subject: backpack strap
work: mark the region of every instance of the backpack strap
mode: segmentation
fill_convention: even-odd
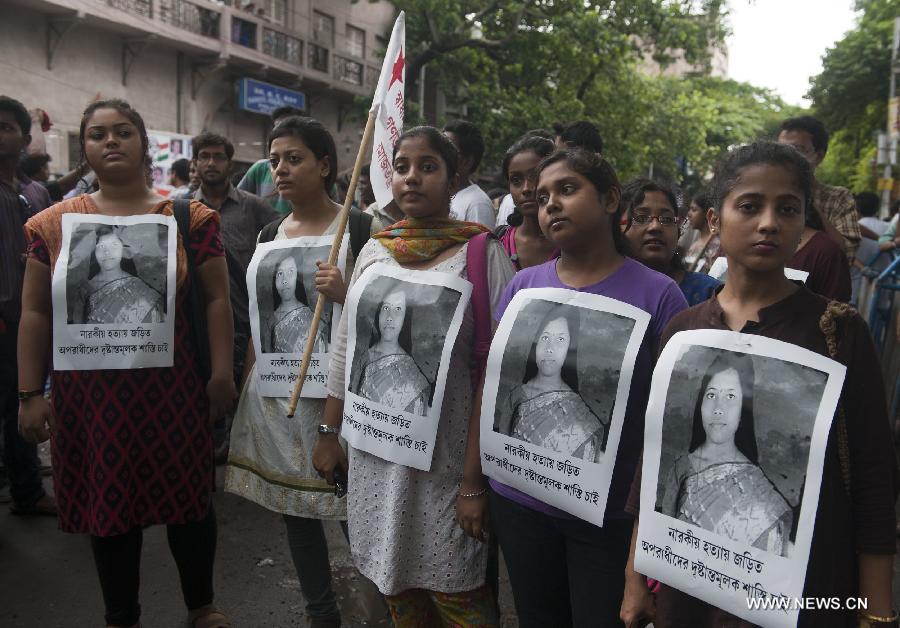
[[[191,199],[175,199],[173,203],[173,212],[177,226],[182,238],[182,246],[184,247],[189,279],[188,318],[195,351],[195,357],[199,371],[204,383],[209,379],[211,368],[208,337],[204,305],[201,294],[194,257],[189,249],[190,233],[190,205]]]
[[[473,390],[479,384],[486,365],[492,338],[492,323],[490,307],[490,298],[487,263],[487,249],[489,241],[497,238],[492,232],[484,232],[470,239],[468,244],[466,266],[468,279],[473,285],[471,301],[474,321],[474,331],[471,372],[473,384]]]
[[[350,208],[348,227],[350,238],[350,246],[353,253],[354,260],[358,258],[361,251],[364,246],[370,238],[371,234],[371,227],[373,220],[373,216],[363,212],[353,207]]]
[[[358,257],[360,252],[366,243],[370,238],[373,217],[369,214],[362,212],[355,208],[351,208],[350,211],[348,225],[348,230],[350,237],[350,245],[354,255],[354,259]],[[286,217],[280,217],[264,226],[259,235],[259,242],[261,243],[273,241],[277,235],[278,230],[283,222],[287,218]]]
[[[278,230],[281,225],[287,216],[280,217],[265,225],[260,232],[259,237],[259,242],[261,243],[273,241],[277,235]]]
[[[849,317],[857,311],[846,303],[829,300],[825,310],[819,321],[819,328],[825,336],[826,344],[829,355],[833,360],[838,361],[838,355],[837,320]],[[838,454],[845,490],[850,496],[851,486],[850,459],[846,419],[843,403],[839,401],[836,416],[835,426],[838,446]]]

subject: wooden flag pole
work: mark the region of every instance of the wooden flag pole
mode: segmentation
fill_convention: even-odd
[[[348,222],[350,209],[357,185],[361,170],[369,145],[374,134],[376,110],[369,113],[354,166],[349,186],[342,210],[340,220],[336,230],[327,263],[332,266],[336,264],[342,241]],[[292,393],[287,414],[288,418],[293,418],[309,366],[321,317],[323,313],[326,301],[325,295],[319,294],[317,299],[316,306],[305,348],[298,377]]]

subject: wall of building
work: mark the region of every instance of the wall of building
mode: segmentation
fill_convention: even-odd
[[[237,161],[251,162],[265,156],[264,140],[271,124],[268,116],[237,110],[236,81],[245,76],[283,85],[283,73],[271,74],[233,59],[207,75],[192,96],[191,54],[178,52],[166,37],[149,41],[130,67],[126,85],[122,85],[122,36],[89,19],[78,23],[64,37],[56,52],[52,70],[47,70],[47,15],[25,5],[12,6],[4,2],[0,7],[0,81],[2,92],[23,102],[29,109],[39,107],[47,111],[54,125],[46,139],[55,173],[71,168],[70,155],[78,153],[69,136],[77,133],[84,106],[99,98],[120,97],[130,102],[143,116],[149,129],[169,133],[197,134],[204,129],[225,135],[235,144]],[[378,64],[379,36],[388,36],[394,10],[390,2],[367,3],[327,2],[316,0],[295,0],[285,22],[295,24],[299,35],[306,41],[312,41],[312,10],[317,9],[335,18],[335,53],[343,52],[346,23],[366,30],[366,57],[372,65]],[[350,120],[347,114],[355,95],[300,79],[298,85],[285,85],[306,93],[309,114],[321,120],[335,135],[341,169],[351,166],[358,148],[362,122]],[[179,94],[179,65],[181,69],[181,89]]]

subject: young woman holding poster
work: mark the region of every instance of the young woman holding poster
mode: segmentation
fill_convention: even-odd
[[[538,208],[535,196],[536,179],[535,170],[542,159],[550,155],[555,147],[551,140],[535,135],[525,135],[513,144],[507,152],[502,163],[502,171],[509,188],[509,192],[514,204],[514,209],[507,219],[508,224],[498,226],[495,231],[504,249],[517,270],[540,264],[558,256],[559,250],[542,232],[538,220]]]
[[[493,479],[490,483],[490,509],[493,525],[508,568],[520,625],[524,628],[548,626],[616,626],[624,583],[622,573],[627,556],[632,520],[624,511],[624,504],[637,464],[643,430],[643,415],[649,390],[653,358],[661,333],[671,317],[688,306],[677,285],[669,278],[627,257],[627,246],[619,226],[621,215],[619,182],[613,168],[598,154],[580,150],[558,151],[538,165],[536,197],[541,229],[561,250],[560,258],[519,272],[506,289],[495,314],[498,321],[516,292],[528,288],[565,288],[609,297],[642,309],[652,315],[650,329],[638,352],[602,530]],[[479,465],[478,443],[467,452],[472,470],[465,490],[475,490],[486,486]]]
[[[172,215],[173,204],[147,188],[148,138],[141,116],[122,100],[92,102],[81,119],[80,139],[83,156],[101,183],[99,191],[61,202],[31,219],[25,226],[30,242],[23,296],[23,311],[19,337],[19,383],[27,399],[20,405],[20,431],[32,443],[51,439],[55,490],[59,511],[59,524],[62,531],[89,534],[109,626],[137,626],[140,618],[139,583],[142,529],[151,524],[166,524],[169,544],[179,572],[190,625],[205,628],[231,625],[213,603],[213,566],[216,544],[216,521],[210,498],[213,481],[211,424],[230,408],[236,395],[232,377],[232,324],[227,272],[217,214],[197,202],[190,205],[190,234],[179,234],[176,275],[174,365],[167,368],[51,371],[52,389],[49,405],[42,396],[52,324],[51,274],[66,271],[56,264],[61,252],[63,215],[70,214],[124,217],[147,215]],[[187,256],[192,255],[205,298],[212,376],[203,383],[189,319],[190,285]]]
[[[688,302],[692,306],[711,297],[720,282],[706,274],[685,270],[681,256],[676,249],[679,235],[677,201],[674,192],[666,185],[647,179],[638,179],[626,185],[622,194],[623,213],[627,221],[624,232],[634,258],[650,268],[666,274],[678,283]]]
[[[316,628],[340,626],[340,615],[332,585],[329,555],[322,520],[346,520],[346,506],[312,468],[312,453],[317,427],[322,421],[325,400],[301,397],[293,420],[284,420],[288,409],[288,397],[266,397],[260,393],[254,344],[250,342],[245,367],[244,383],[233,426],[225,486],[227,490],[283,515],[291,554],[312,626]],[[280,220],[275,240],[311,236],[333,236],[338,225],[341,206],[331,200],[329,192],[334,183],[338,168],[335,143],[330,133],[320,122],[309,118],[289,117],[272,130],[269,140],[269,153],[274,182],[283,200],[290,203],[292,212]],[[299,339],[290,347],[283,342],[287,336],[276,327],[264,333],[273,333],[276,351],[280,340],[288,352],[302,352],[315,305],[314,295],[310,296],[307,309],[296,296],[302,289],[304,268],[299,269],[292,256],[279,264],[273,277],[274,288],[283,292],[282,302],[292,302],[291,309],[304,309],[305,325],[295,335]],[[343,303],[348,288],[339,269],[320,262],[315,275],[316,290],[335,303]],[[318,344],[323,346],[327,338],[321,325]],[[352,252],[348,251],[348,269],[352,269]],[[268,339],[263,338],[261,347],[269,347]],[[277,316],[283,303],[275,302]]]
[[[898,469],[888,422],[883,382],[876,353],[865,323],[852,309],[812,293],[807,287],[784,278],[784,268],[804,233],[804,215],[809,209],[811,174],[807,160],[793,148],[769,142],[759,142],[734,150],[718,167],[714,183],[715,206],[709,213],[709,223],[718,231],[728,258],[729,278],[723,289],[713,298],[677,316],[666,330],[664,342],[679,331],[698,329],[732,330],[778,339],[836,359],[847,367],[839,408],[829,438],[803,597],[867,598],[869,607],[857,614],[856,609],[801,611],[799,626],[897,626],[896,615],[891,604],[892,568],[896,529],[894,505],[898,491]],[[656,627],[748,626],[752,625],[662,583],[654,599],[643,576],[633,571],[634,541],[626,573],[626,593],[620,615],[628,626],[641,626],[650,618]],[[627,506],[635,514],[639,508],[640,477],[638,473]]]
[[[471,304],[467,309],[452,350],[430,471],[422,471],[388,461],[350,446],[349,462],[334,433],[320,433],[314,455],[315,468],[332,484],[336,473],[349,471],[348,514],[351,550],[356,565],[385,595],[396,626],[442,625],[497,626],[498,618],[491,592],[485,584],[486,548],[480,541],[467,537],[454,521],[456,500],[479,500],[484,493],[483,486],[471,487],[462,479],[467,430],[477,432],[479,405],[473,390],[470,365],[475,323]],[[412,270],[429,270],[466,278],[468,240],[486,231],[483,226],[449,219],[450,194],[456,183],[458,155],[454,145],[433,127],[418,127],[403,133],[394,147],[392,194],[407,218],[375,236],[361,252],[351,283],[370,265],[380,262]],[[355,324],[343,315],[333,350],[324,423],[333,431],[341,426],[344,403],[348,325]],[[514,271],[498,242],[487,242],[485,263],[491,312]]]

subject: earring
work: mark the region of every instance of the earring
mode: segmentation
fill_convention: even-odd
[[[507,224],[512,227],[516,227],[520,226],[524,222],[524,218],[517,206],[515,206],[512,213],[507,217]]]

